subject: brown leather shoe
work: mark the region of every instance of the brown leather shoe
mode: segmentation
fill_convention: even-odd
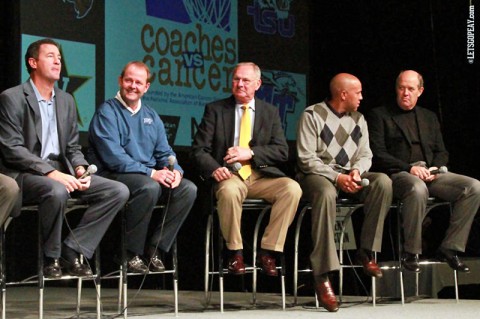
[[[278,276],[278,272],[276,268],[275,259],[275,258],[268,254],[258,254],[256,260],[256,266],[260,268],[261,272],[269,276]]]
[[[329,280],[326,281],[321,283],[317,283],[315,286],[316,296],[318,301],[320,305],[330,312],[334,312],[338,311],[339,308],[337,300],[332,288]]]
[[[235,254],[230,257],[228,264],[228,272],[231,274],[237,275],[241,275],[245,274],[245,266],[243,258],[243,255],[239,254]]]
[[[363,266],[364,273],[370,276],[378,278],[381,278],[383,275],[379,267],[376,262],[372,259],[370,259],[370,258],[364,250],[360,249],[358,251],[356,256],[357,262]]]

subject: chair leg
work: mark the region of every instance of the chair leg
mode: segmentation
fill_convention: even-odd
[[[6,258],[5,249],[5,236],[6,226],[1,224],[0,229],[0,269],[1,291],[1,295],[2,311],[1,318],[4,319],[6,318],[6,280],[5,271],[6,265],[5,256]]]
[[[294,305],[297,305],[298,299],[297,294],[298,296],[298,277],[299,267],[298,263],[299,247],[299,240],[301,228],[303,220],[305,214],[308,209],[305,207],[301,211],[297,220],[295,232],[294,245],[294,260],[293,283],[293,289],[294,301]]]
[[[459,303],[459,299],[458,282],[458,272],[455,270],[453,270],[454,280],[455,293],[456,299],[456,303]]]
[[[37,265],[38,269],[37,268],[38,274],[38,279],[39,299],[39,319],[43,319],[43,312],[44,290],[44,286],[43,263],[43,240],[42,229],[41,225],[40,214],[38,214],[38,218],[37,222],[38,226],[38,241],[37,245],[38,257]]]
[[[175,241],[172,248],[172,262],[174,271],[173,275],[173,279],[174,299],[174,307],[175,317],[178,317],[178,269],[177,248],[177,244],[176,239]]]
[[[213,216],[209,215],[207,220],[205,240],[205,262],[204,285],[204,294],[205,306],[208,307],[210,299],[210,275],[214,276],[213,275],[213,271],[210,270],[210,258],[214,254],[210,255],[210,249],[212,244],[211,241],[211,237],[213,220]]]

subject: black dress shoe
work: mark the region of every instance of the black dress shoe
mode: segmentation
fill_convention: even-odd
[[[56,278],[60,278],[62,275],[61,267],[58,259],[47,258],[44,263],[43,274],[45,278],[54,279]]]
[[[80,263],[79,259],[75,258],[72,262],[66,262],[66,267],[68,274],[72,276],[83,277],[88,277],[93,275],[92,271],[91,270],[88,266],[89,265]]]
[[[419,263],[418,256],[417,254],[413,254],[406,252],[405,251],[402,255],[401,263],[404,268],[410,271],[418,273],[420,272],[420,267]]]
[[[455,251],[450,250],[442,248],[439,248],[436,253],[436,257],[439,261],[446,262],[452,269],[457,271],[466,273],[470,272],[470,268],[464,263],[460,260]]]
[[[133,273],[137,273],[144,274],[148,273],[149,270],[147,266],[141,258],[137,255],[136,255],[127,262],[127,271]]]
[[[147,254],[149,257],[149,270],[152,272],[163,272],[165,271],[165,267],[160,257],[161,252],[154,247],[152,246],[148,248]]]

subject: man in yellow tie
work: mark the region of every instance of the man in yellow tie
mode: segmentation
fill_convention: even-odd
[[[203,117],[193,141],[191,157],[202,178],[213,181],[221,230],[230,254],[228,268],[231,274],[245,274],[245,268],[242,251],[243,245],[240,230],[243,201],[247,198],[261,198],[272,203],[270,221],[265,230],[256,262],[266,275],[277,276],[275,260],[276,252],[282,252],[288,228],[294,218],[302,192],[298,183],[288,177],[276,166],[288,160],[288,148],[277,107],[255,98],[255,92],[261,87],[261,70],[256,64],[249,62],[237,64],[233,71],[232,82],[232,96],[206,105]],[[236,168],[241,165],[241,169]]]

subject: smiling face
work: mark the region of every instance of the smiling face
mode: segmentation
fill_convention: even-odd
[[[50,82],[54,82],[59,80],[60,76],[61,68],[61,56],[59,50],[57,46],[52,44],[41,44],[38,53],[38,57],[30,57],[28,60],[29,65],[32,70],[32,76],[37,78],[41,78]]]
[[[422,84],[420,82],[420,78],[418,73],[414,71],[404,71],[398,76],[396,84],[396,99],[398,106],[404,110],[412,110],[416,106],[418,99],[423,92],[424,89]]]
[[[148,81],[148,77],[149,75],[146,68],[140,65],[130,64],[125,69],[123,73],[119,78],[120,95],[125,102],[133,109],[137,108],[138,102],[147,91],[150,85]]]
[[[257,73],[253,64],[239,64],[236,68],[233,74],[232,81],[232,92],[237,102],[242,104],[247,103],[253,99],[256,91],[261,87],[261,81],[259,73],[258,71]]]

